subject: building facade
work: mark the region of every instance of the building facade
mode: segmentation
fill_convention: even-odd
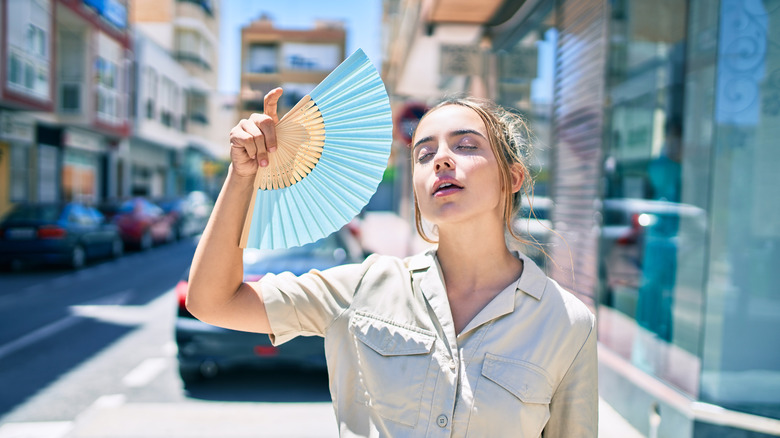
[[[267,92],[279,86],[283,87],[284,93],[279,103],[278,112],[282,116],[317,85],[336,67],[345,59],[346,32],[341,22],[317,21],[312,29],[277,29],[268,17],[263,16],[241,29],[241,79],[238,106],[240,118],[247,118],[254,112],[261,112],[263,108],[263,98]]]
[[[129,134],[131,123],[129,112],[130,74],[132,47],[127,24],[126,2],[117,0],[99,2],[75,0],[7,0],[2,2],[2,64],[0,100],[3,124],[0,147],[5,162],[0,165],[0,177],[3,183],[0,192],[0,211],[8,210],[11,203],[25,201],[57,201],[77,199],[87,202],[95,202],[111,194],[115,188],[111,183],[116,171],[112,159]]]
[[[145,71],[139,71],[140,90],[156,93],[154,123],[161,123],[169,129],[182,129],[179,138],[184,138],[186,144],[183,148],[175,139],[167,155],[170,168],[175,170],[163,179],[166,186],[173,186],[183,191],[202,190],[214,185],[208,180],[213,177],[208,170],[214,163],[228,157],[228,134],[232,125],[223,125],[224,118],[217,114],[222,111],[218,89],[218,70],[219,2],[214,0],[133,0],[131,7],[131,20],[136,30],[149,41],[147,45],[152,51],[159,51],[155,47],[170,55],[182,70],[163,72],[159,66],[145,65]],[[159,165],[159,150],[155,152],[145,140],[139,141],[147,159],[136,178],[149,181],[149,168]],[[148,190],[157,190],[154,182],[151,186],[147,183]]]
[[[546,155],[538,171],[545,194],[553,199],[552,224],[559,237],[546,249],[554,262],[547,265],[549,274],[580,297],[596,312],[599,326],[600,394],[644,435],[663,437],[756,437],[780,435],[780,345],[773,335],[780,327],[780,297],[774,265],[780,262],[779,197],[770,193],[780,182],[780,150],[772,140],[779,116],[777,74],[780,11],[769,1],[528,0],[503,2],[499,5],[471,2],[485,12],[469,42],[443,41],[446,28],[469,25],[463,17],[436,14],[463,1],[385,1],[386,23],[391,29],[386,78],[396,101],[426,100],[461,91],[488,97],[527,116]],[[420,64],[431,57],[439,62]]]
[[[221,101],[216,99],[217,69],[218,4],[210,1],[184,1],[152,2],[117,0],[1,0],[0,5],[0,209],[0,216],[18,202],[52,202],[74,200],[97,203],[139,195],[162,197],[215,186],[204,180],[219,177],[213,173],[214,163],[227,156],[227,138],[233,116],[212,117],[220,109]]]

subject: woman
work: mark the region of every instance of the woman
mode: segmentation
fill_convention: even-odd
[[[422,218],[432,224],[438,237],[438,247],[409,259],[373,255],[360,265],[347,265],[296,277],[291,274],[268,275],[258,282],[242,284],[242,251],[237,247],[257,168],[266,165],[276,146],[274,127],[280,88],[265,96],[266,115],[255,114],[230,131],[232,166],[193,260],[187,306],[194,315],[209,323],[240,330],[268,333],[276,345],[299,335],[324,335],[332,396],[341,436],[597,437],[597,387],[596,334],[593,314],[521,253],[509,251],[505,233],[520,204],[521,189],[531,181],[522,160],[523,123],[491,105],[467,99],[447,101],[433,108],[421,119],[412,142],[413,180],[418,229],[424,236]]]

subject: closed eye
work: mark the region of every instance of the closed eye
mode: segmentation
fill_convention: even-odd
[[[420,151],[422,152],[418,155],[417,160],[418,163],[422,163],[429,160],[430,158],[434,156],[433,152],[424,151]]]

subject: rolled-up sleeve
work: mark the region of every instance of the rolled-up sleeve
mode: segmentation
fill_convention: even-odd
[[[353,264],[343,265],[321,271],[313,270],[300,276],[287,272],[276,275],[270,274],[262,278],[259,283],[272,332],[269,336],[273,345],[279,345],[299,335],[309,336],[316,335],[323,336],[334,319],[350,306],[355,292],[367,269],[373,264],[375,256],[371,256],[361,264]]]
[[[565,438],[569,437],[596,438],[598,433],[598,377],[597,338],[594,320],[591,316],[591,326],[589,334],[560,383],[553,396],[550,406],[550,417],[542,434],[543,438]]]

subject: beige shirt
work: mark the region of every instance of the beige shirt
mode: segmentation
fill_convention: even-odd
[[[268,275],[260,282],[273,333],[270,338],[276,346],[299,335],[324,335],[332,398],[341,436],[400,437],[554,437],[579,438],[596,437],[598,412],[596,338],[593,315],[584,304],[547,277],[532,261],[523,255],[524,269],[519,281],[502,291],[460,332],[456,333],[435,250],[407,259],[373,255],[360,265],[344,265],[321,272],[315,271],[296,277],[291,274]]]

